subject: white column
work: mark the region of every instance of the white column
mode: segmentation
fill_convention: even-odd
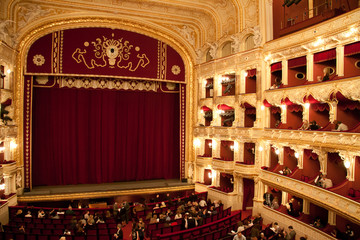
[[[281,105],[281,122],[284,124],[288,123],[287,122],[287,106],[285,105]]]
[[[6,175],[4,175],[5,191],[5,195],[9,195],[11,192],[11,187],[10,176]]]
[[[328,210],[328,224],[334,226],[336,226],[336,213],[334,211]]]
[[[314,60],[313,53],[308,53],[306,57],[306,72],[307,80],[311,82],[311,81],[315,80],[313,78]]]
[[[333,101],[329,102],[328,103],[330,108],[329,115],[329,121],[333,123],[336,119],[337,121],[337,102]]]
[[[5,147],[4,154],[4,160],[13,160],[12,157],[12,151],[10,147],[10,140],[8,139],[7,138],[4,142],[4,149]]]
[[[10,178],[10,187],[11,185],[10,189],[11,193],[16,193],[16,174],[13,174]]]
[[[284,150],[282,146],[280,147],[278,147],[279,152],[278,157],[278,161],[280,165],[283,165],[284,163]]]
[[[285,205],[288,201],[288,193],[284,191],[282,191],[281,201],[282,205]]]
[[[344,46],[339,45],[339,46],[336,47],[336,74],[339,76],[344,76]]]
[[[314,15],[313,9],[314,7],[313,0],[308,0],[308,4],[309,14],[309,18],[312,18]]]
[[[246,70],[242,70],[239,76],[239,89],[238,93],[240,94],[244,94],[246,89],[246,75],[247,71]]]
[[[282,82],[284,85],[288,85],[288,62],[285,58],[283,61],[282,59]]]
[[[265,3],[265,18],[262,19],[266,20],[263,22],[263,20],[261,26],[265,26],[265,34],[266,38],[265,40],[266,42],[272,40],[273,38],[273,5],[272,7],[273,1],[271,0],[266,1],[260,0],[260,3]],[[260,16],[263,16],[263,14],[260,14]],[[261,7],[261,4],[260,5]]]
[[[310,201],[306,200],[308,199],[303,199],[303,213],[309,215],[310,213]]]

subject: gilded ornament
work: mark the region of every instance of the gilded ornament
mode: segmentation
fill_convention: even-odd
[[[41,66],[45,63],[45,59],[43,55],[39,54],[38,54],[34,56],[33,59],[33,63],[37,66]]]
[[[173,65],[171,69],[171,70],[174,75],[176,75],[180,74],[181,70],[179,66],[177,65]]]

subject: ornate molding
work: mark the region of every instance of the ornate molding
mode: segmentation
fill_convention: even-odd
[[[290,193],[294,194],[299,197],[305,198],[318,205],[326,208],[330,208],[341,215],[346,216],[359,225],[360,221],[358,217],[360,213],[360,203],[344,197],[319,187],[312,185],[278,174],[262,170],[261,171],[259,176],[264,183]]]
[[[333,81],[321,83],[305,85],[296,87],[283,88],[279,89],[271,90],[266,90],[264,93],[264,98],[272,105],[281,106],[281,99],[289,98],[289,100],[297,104],[303,104],[303,97],[311,95],[316,99],[322,102],[326,102],[330,101],[330,97],[332,93],[340,92],[347,98],[353,100],[360,101],[360,91],[353,91],[360,88],[360,77],[355,77],[349,79]]]

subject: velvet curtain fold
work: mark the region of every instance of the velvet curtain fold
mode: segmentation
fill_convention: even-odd
[[[138,180],[179,178],[179,94],[131,91],[95,90],[82,89],[34,88],[33,109],[33,152],[32,171],[33,186],[46,185],[87,184],[94,184],[110,182]]]

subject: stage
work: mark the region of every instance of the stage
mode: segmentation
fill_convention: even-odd
[[[58,201],[80,199],[108,198],[110,197],[134,195],[163,193],[179,191],[194,190],[195,186],[186,182],[182,182],[181,180],[177,179],[165,180],[161,179],[159,180],[133,181],[129,182],[106,183],[102,184],[85,184],[73,185],[51,186],[41,186],[32,188],[30,192],[26,192],[22,195],[18,195],[18,202],[33,202]]]

